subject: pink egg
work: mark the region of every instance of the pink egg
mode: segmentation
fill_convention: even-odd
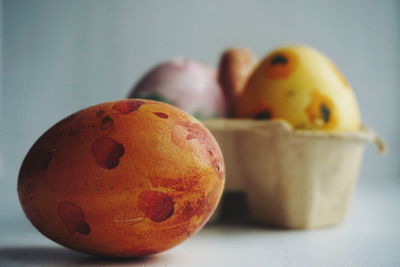
[[[216,74],[216,70],[209,66],[184,58],[164,62],[156,66],[143,76],[139,82],[137,83],[128,97],[131,98],[140,98],[151,99],[166,102],[178,107],[199,118],[220,117],[226,115],[226,105],[222,90],[217,80]]]

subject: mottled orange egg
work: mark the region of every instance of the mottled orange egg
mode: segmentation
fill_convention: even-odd
[[[224,185],[224,162],[219,146],[208,130],[198,121],[190,115],[168,104],[148,100],[130,99],[100,104],[77,112],[59,122],[42,135],[31,148],[21,166],[18,183],[18,193],[23,208],[28,218],[39,231],[52,240],[64,246],[79,251],[103,256],[124,257],[146,256],[166,250],[182,242],[195,233],[204,225],[218,204]]]

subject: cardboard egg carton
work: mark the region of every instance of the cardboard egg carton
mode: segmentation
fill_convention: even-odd
[[[286,228],[296,228],[300,229],[320,227],[337,224],[345,217],[356,182],[361,163],[365,144],[369,142],[375,142],[383,152],[383,144],[373,131],[364,128],[356,132],[334,132],[295,130],[286,122],[282,120],[263,121],[234,119],[216,119],[203,122],[213,134],[218,142],[223,152],[226,166],[226,191],[233,191],[243,190],[247,196],[252,216],[256,221],[270,225]]]

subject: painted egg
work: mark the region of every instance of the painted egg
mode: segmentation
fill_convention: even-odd
[[[52,240],[66,247],[91,254],[116,257],[146,256],[166,250],[182,242],[195,233],[205,224],[218,204],[224,185],[224,161],[218,145],[208,130],[198,121],[188,114],[168,104],[149,100],[127,99],[93,106],[75,113],[59,122],[42,135],[32,147],[25,158],[21,167],[18,182],[18,190],[20,201],[27,217],[38,230]]]
[[[237,113],[239,117],[248,117],[258,119],[285,119],[297,129],[308,129],[334,131],[348,131],[359,130],[361,123],[359,108],[355,96],[351,87],[342,74],[330,60],[319,52],[312,48],[304,46],[289,46],[277,50],[268,55],[259,65],[249,79],[245,89],[239,100]]]
[[[156,100],[168,103],[178,107],[193,115],[198,118],[204,119],[205,118],[226,116],[226,105],[224,95],[222,89],[217,80],[216,70],[206,65],[184,58],[164,62],[156,66],[146,74],[136,85],[128,97],[131,98],[140,98]]]

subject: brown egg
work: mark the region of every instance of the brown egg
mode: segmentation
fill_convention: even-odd
[[[224,164],[221,152],[215,140],[208,130],[198,121],[186,113],[170,105],[154,101],[135,99],[131,99],[100,104],[77,112],[59,122],[42,135],[31,148],[21,166],[18,183],[18,193],[23,208],[28,218],[39,231],[52,240],[64,246],[79,251],[99,255],[117,257],[146,256],[166,250],[182,242],[195,233],[204,225],[218,204],[224,185]]]

